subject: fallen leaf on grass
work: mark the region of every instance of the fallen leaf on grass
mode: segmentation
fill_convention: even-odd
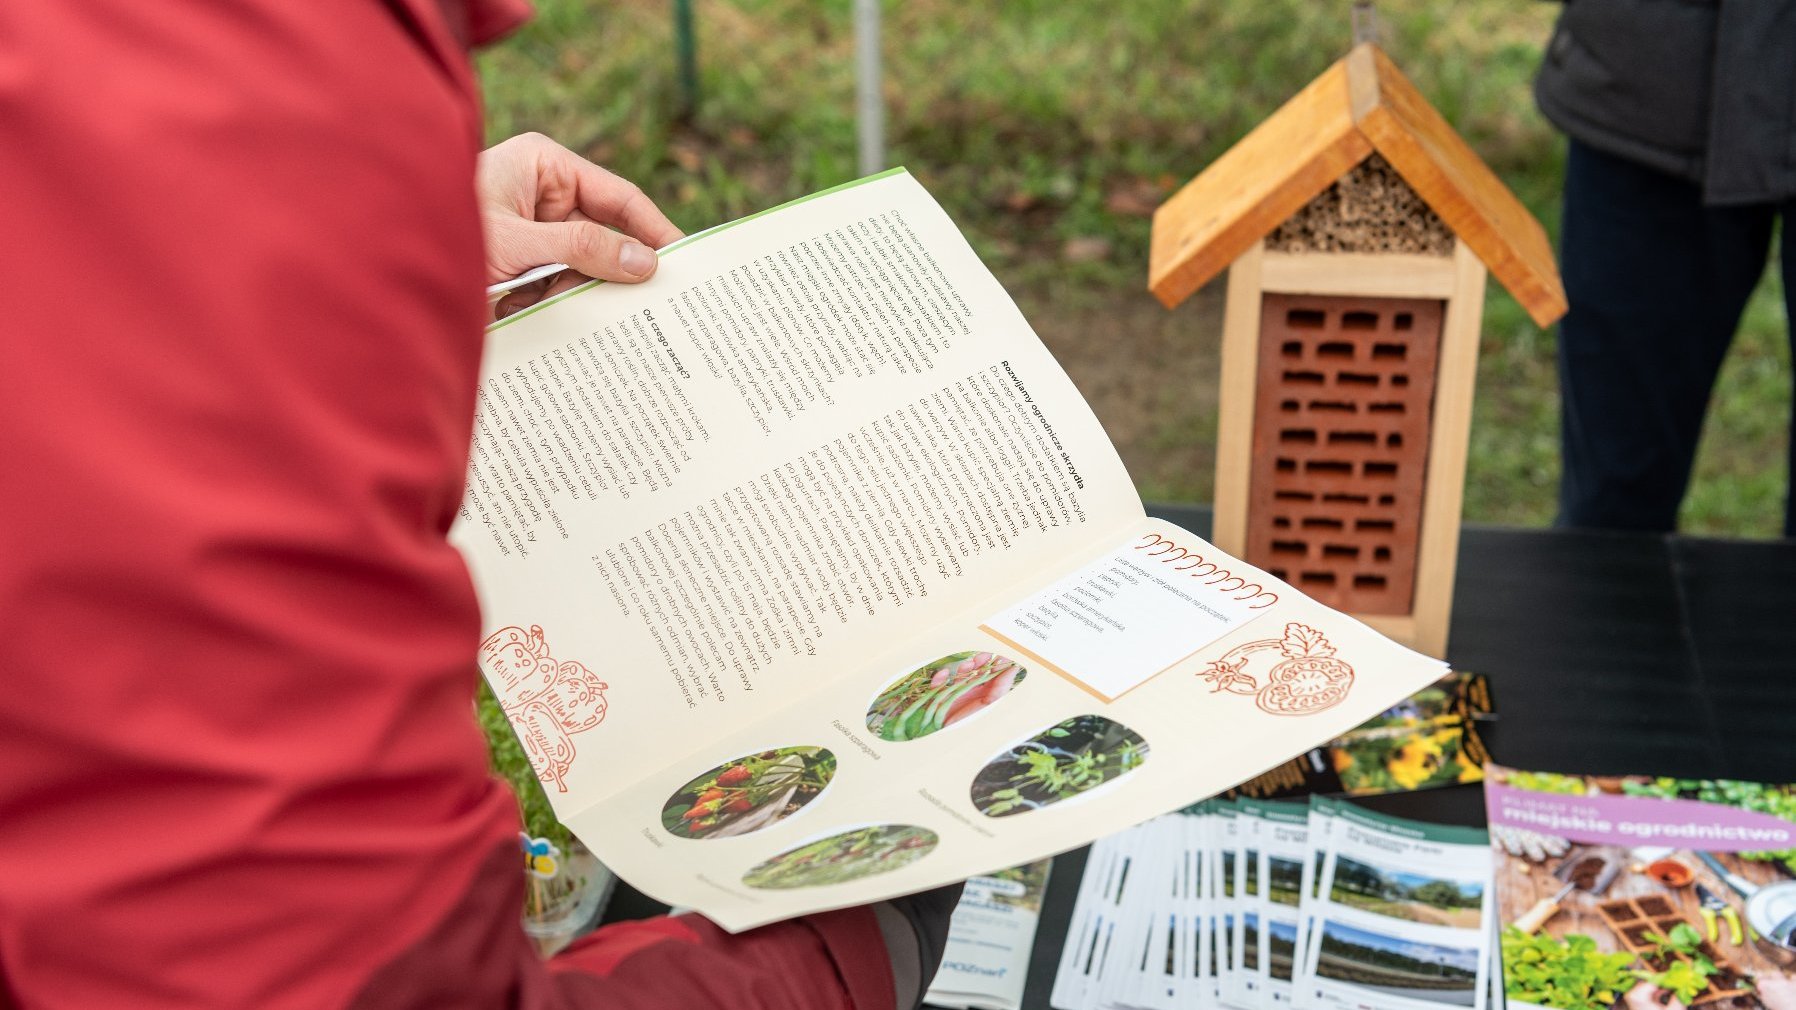
[[[1136,217],[1151,217],[1163,199],[1164,193],[1160,187],[1146,180],[1138,180],[1113,187],[1105,198],[1105,209],[1112,214]]]
[[[1065,241],[1061,253],[1063,260],[1074,263],[1106,260],[1110,255],[1112,248],[1111,240],[1096,236],[1076,236]]]
[[[1030,210],[1039,203],[1038,197],[1031,193],[1024,191],[1015,191],[1006,196],[1002,202],[1004,207],[1010,211],[1020,213]]]

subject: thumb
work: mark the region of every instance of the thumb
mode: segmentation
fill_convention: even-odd
[[[532,266],[555,262],[566,263],[576,271],[589,277],[622,282],[638,282],[653,276],[659,260],[652,249],[628,236],[588,220],[571,220],[559,222],[514,222],[505,241],[505,260]]]

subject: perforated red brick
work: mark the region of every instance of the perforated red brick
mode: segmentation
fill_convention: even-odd
[[[1439,300],[1331,297],[1267,294],[1263,297],[1248,517],[1247,560],[1293,584],[1325,604],[1351,612],[1392,615],[1412,612],[1424,482],[1443,308]]]

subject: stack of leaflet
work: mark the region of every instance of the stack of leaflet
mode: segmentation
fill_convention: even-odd
[[[1433,1010],[1490,1005],[1490,856],[1484,831],[1390,818],[1342,801],[1313,796],[1306,802],[1213,799],[1099,841],[1091,847],[1050,1000],[1060,1010],[1184,1010],[1188,1008]]]

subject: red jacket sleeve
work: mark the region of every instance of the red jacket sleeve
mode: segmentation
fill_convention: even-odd
[[[38,1008],[756,1006],[890,1006],[892,981],[872,914],[860,909],[730,938],[701,920],[650,922],[606,932],[544,965],[517,926],[522,893],[512,797],[489,777],[471,705],[478,620],[466,572],[444,535],[460,497],[484,311],[481,237],[470,184],[481,128],[463,43],[514,22],[519,11],[416,0],[252,0],[190,4],[0,3],[0,342],[0,608],[6,690],[0,692],[0,1003]]]

